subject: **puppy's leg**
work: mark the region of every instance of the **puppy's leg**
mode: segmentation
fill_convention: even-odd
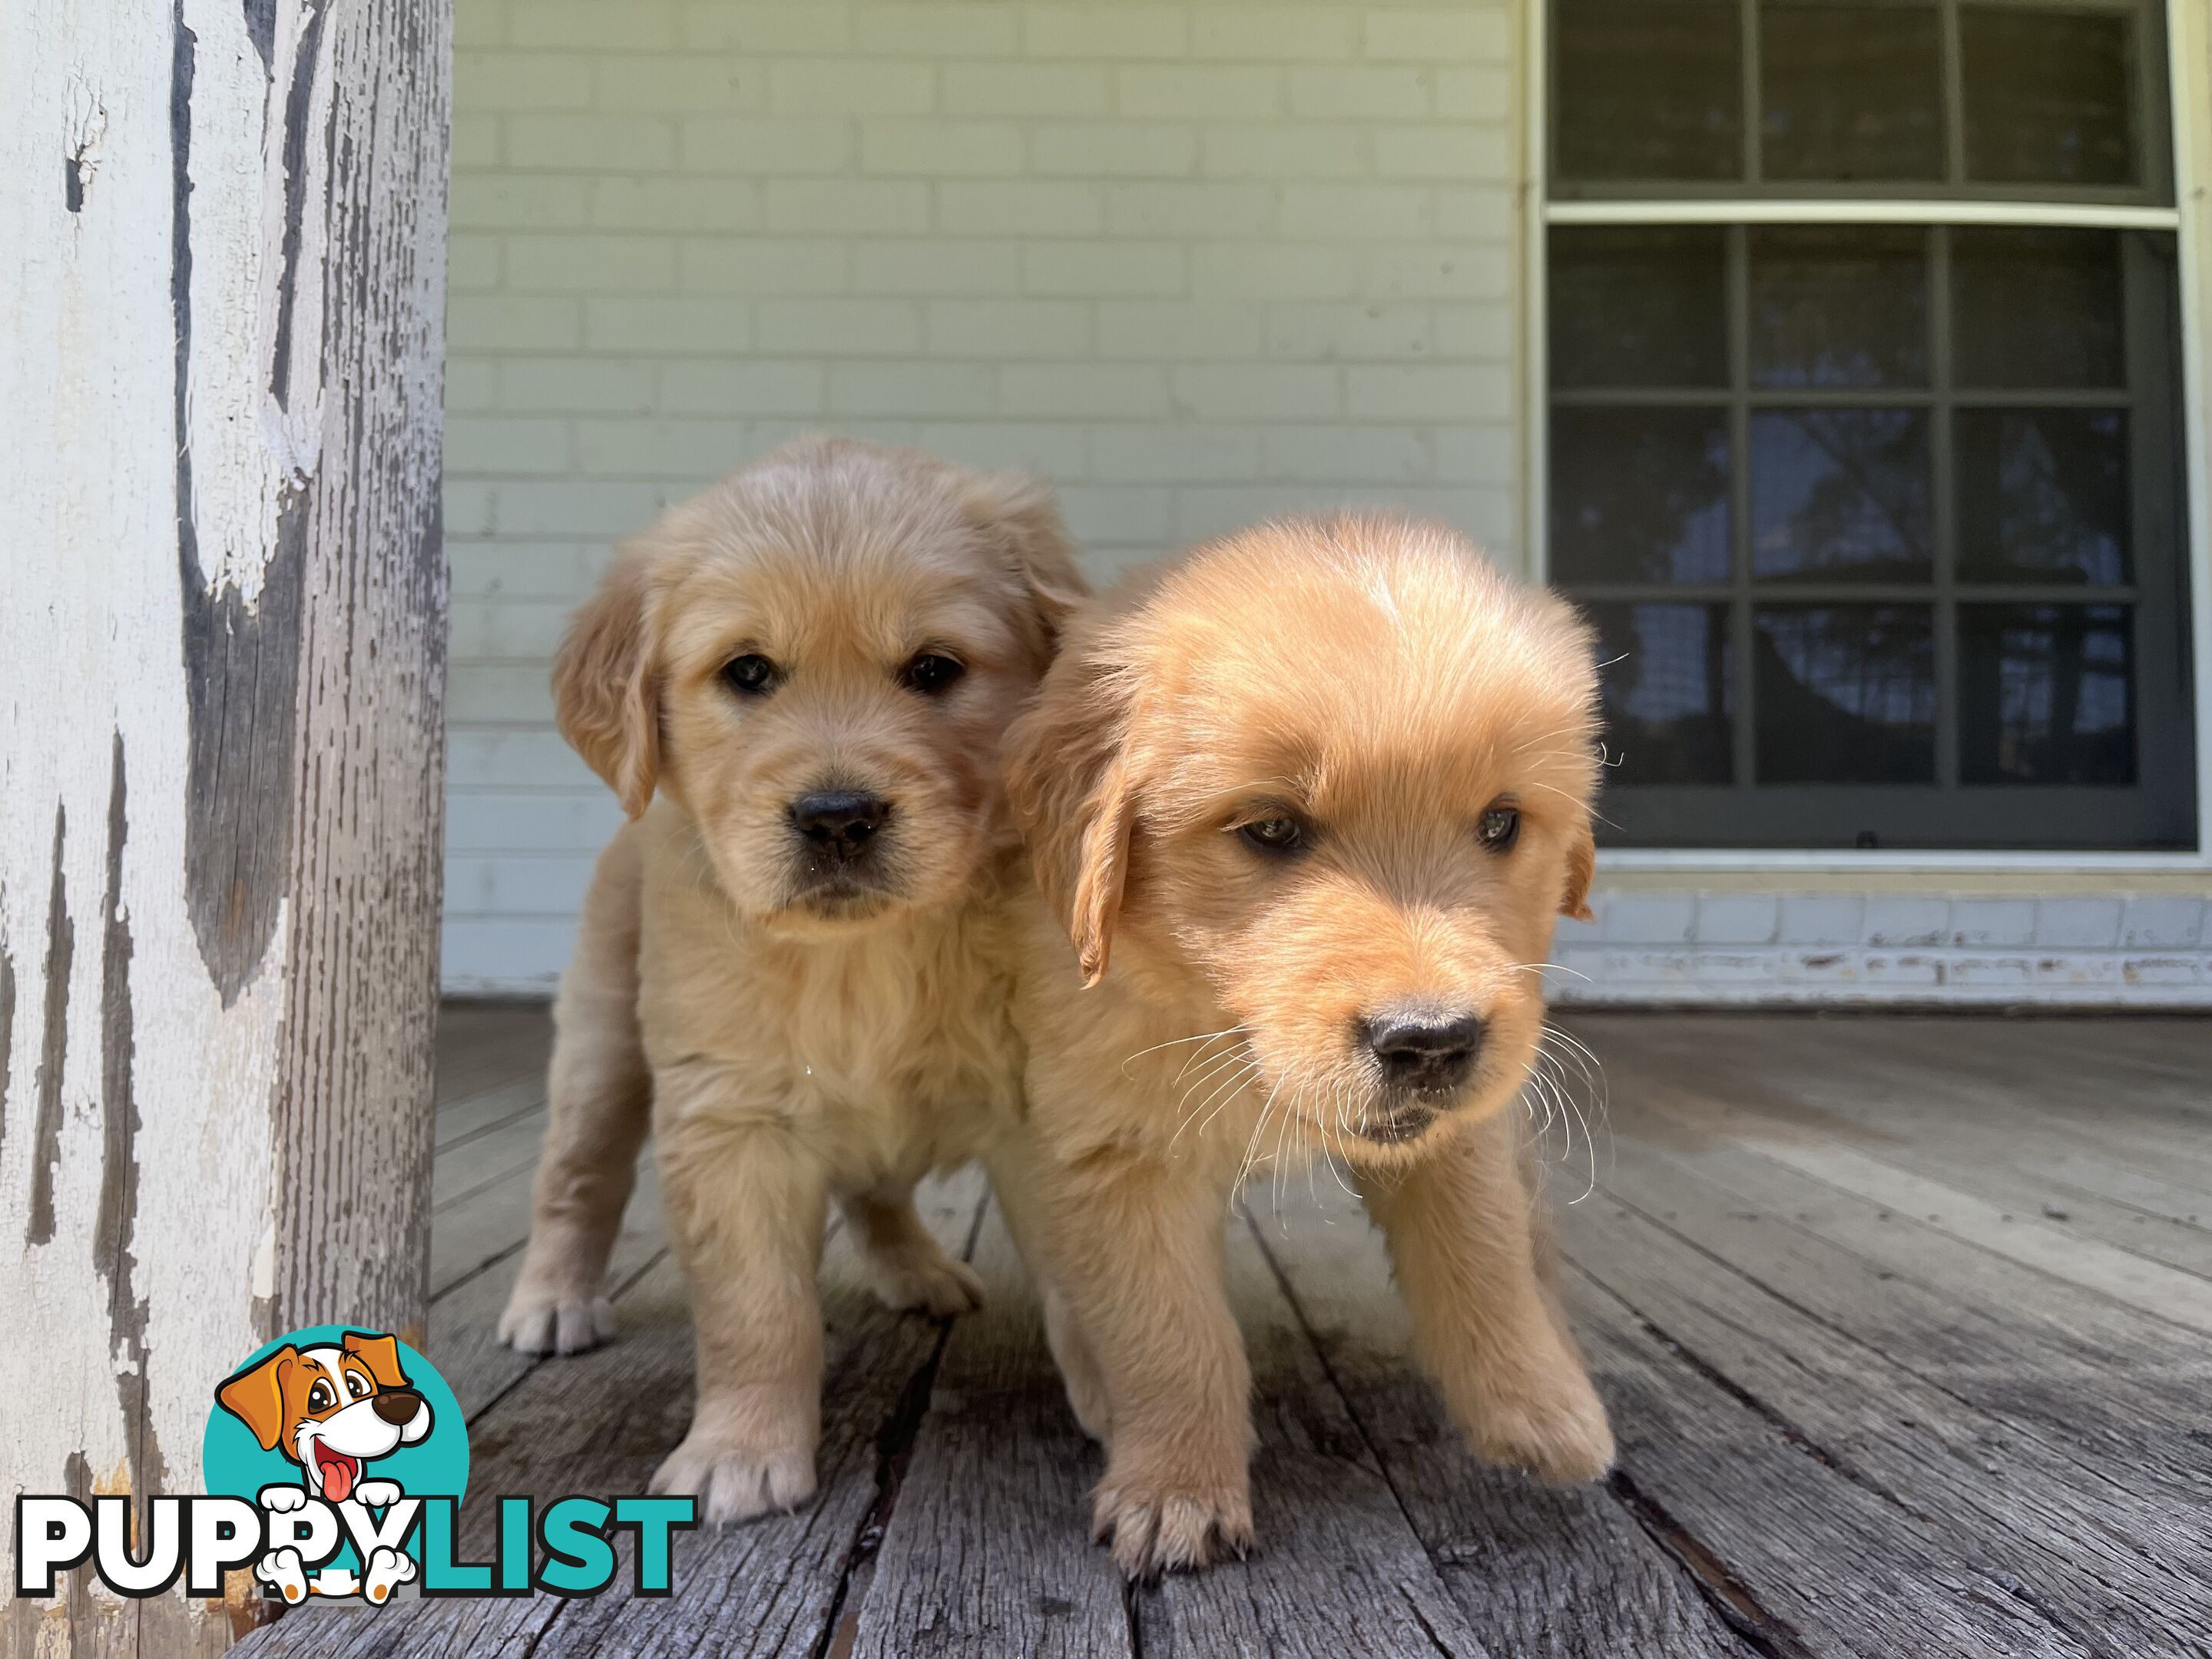
[[[1096,1155],[1073,1169],[1042,1157],[1033,1159],[1039,1245],[1102,1382],[1109,1432],[1108,1471],[1094,1495],[1093,1528],[1131,1577],[1200,1567],[1249,1547],[1252,1536],[1248,1465],[1252,1444],[1249,1366],[1226,1297],[1221,1255],[1227,1195],[1210,1171],[1118,1152]]]
[[[885,1305],[896,1310],[918,1310],[936,1318],[973,1312],[983,1304],[982,1280],[971,1267],[948,1256],[922,1224],[913,1206],[911,1189],[878,1189],[842,1195],[838,1201],[859,1246],[871,1288]]]
[[[525,1353],[578,1352],[612,1336],[615,1323],[604,1283],[608,1258],[634,1184],[635,1160],[650,1121],[651,1079],[642,1050],[637,1012],[640,861],[636,836],[626,828],[602,854],[586,896],[578,943],[555,1007],[556,1038],[549,1077],[549,1120],[534,1184],[532,1231],[520,1273],[498,1328],[499,1337]]]
[[[1042,1304],[1048,1346],[1060,1375],[1073,1413],[1087,1436],[1103,1444],[1110,1435],[1111,1411],[1103,1374],[1060,1286],[1054,1282],[1038,1239],[1039,1223],[1033,1211],[1035,1179],[1018,1146],[1007,1145],[994,1150],[988,1160],[994,1194],[1014,1243],[1030,1272]]]
[[[800,1505],[815,1492],[823,1355],[822,1321],[816,1284],[827,1203],[826,1175],[818,1159],[781,1122],[714,1115],[714,1106],[738,1093],[734,1080],[702,1066],[659,1073],[658,1164],[673,1240],[689,1280],[696,1337],[698,1397],[690,1432],[653,1476],[652,1492],[699,1496],[702,1519],[716,1525]]]
[[[1418,1353],[1477,1454],[1492,1462],[1527,1468],[1551,1481],[1595,1480],[1611,1466],[1614,1448],[1607,1417],[1556,1305],[1540,1280],[1534,1198],[1517,1164],[1515,1121],[1503,1115],[1456,1135],[1401,1174],[1370,1177],[1361,1182],[1367,1206],[1384,1231],[1396,1277],[1411,1313]]]

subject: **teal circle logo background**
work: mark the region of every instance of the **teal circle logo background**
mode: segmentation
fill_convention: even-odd
[[[203,1487],[209,1494],[237,1496],[254,1503],[265,1486],[304,1486],[304,1471],[278,1449],[263,1449],[252,1430],[213,1397],[222,1382],[288,1345],[298,1349],[337,1345],[349,1331],[380,1334],[356,1326],[327,1323],[293,1331],[261,1346],[210,1385],[210,1411],[203,1443]],[[364,1468],[362,1479],[395,1480],[407,1498],[450,1497],[458,1503],[465,1491],[471,1464],[464,1411],[450,1387],[422,1353],[400,1340],[397,1348],[408,1383],[428,1403],[432,1413],[431,1431],[420,1442],[402,1446]],[[337,1557],[339,1565],[356,1565],[349,1544]],[[419,1557],[419,1524],[410,1541],[410,1553]]]

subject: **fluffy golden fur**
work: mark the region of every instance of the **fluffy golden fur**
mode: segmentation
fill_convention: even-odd
[[[909,1202],[921,1176],[965,1160],[1018,1095],[1019,1063],[1008,1009],[1013,953],[1007,895],[1028,884],[1000,778],[1002,732],[1049,661],[1060,619],[1084,591],[1050,498],[1026,481],[984,478],[914,453],[818,439],[786,447],[670,511],[626,549],[563,642],[554,674],[561,728],[634,817],[602,855],[556,1007],[550,1123],[538,1176],[532,1237],[500,1334],[526,1351],[574,1351],[611,1334],[604,1273],[649,1119],[672,1238],[690,1282],[700,1389],[691,1431],[656,1474],[653,1490],[698,1494],[710,1522],[797,1504],[813,1492],[822,1346],[815,1279],[828,1203],[842,1206],[886,1302],[946,1315],[976,1304],[978,1281],[931,1241]]]
[[[1236,1187],[1254,1164],[1333,1155],[1349,1169],[1387,1239],[1424,1363],[1478,1454],[1559,1480],[1595,1478],[1613,1455],[1607,1422],[1552,1293],[1519,1098],[1543,1032],[1541,973],[1559,913],[1581,914],[1592,871],[1595,681],[1589,634],[1562,601],[1499,575],[1467,542],[1436,526],[1358,518],[1272,524],[1212,544],[1084,617],[1008,741],[1009,786],[1042,889],[1027,926],[1016,1020],[1029,1046],[1027,1126],[992,1153],[1000,1190],[1043,1285],[1049,1333],[1077,1413],[1109,1453],[1093,1520],[1129,1572],[1198,1565],[1249,1540],[1249,1373],[1223,1288],[1221,1230]]]

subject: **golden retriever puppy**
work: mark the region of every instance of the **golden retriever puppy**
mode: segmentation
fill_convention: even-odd
[[[1597,774],[1591,636],[1565,603],[1500,574],[1447,529],[1392,519],[1273,523],[1215,543],[1081,619],[1008,742],[1009,786],[1039,877],[1016,1017],[1029,1048],[1026,1127],[994,1149],[994,1172],[1044,1290],[1048,1331],[1078,1415],[1109,1450],[1093,1522],[1129,1573],[1200,1565],[1249,1541],[1249,1372],[1223,1286],[1222,1231],[1237,1186],[1255,1159],[1333,1157],[1349,1168],[1386,1239],[1424,1364],[1478,1455],[1562,1481],[1596,1478],[1613,1456],[1608,1425],[1552,1291],[1520,1097],[1544,1029],[1541,974],[1559,914],[1581,915],[1594,861],[1589,808]]]
[[[964,1162],[1019,1091],[1019,1060],[1009,1010],[1013,951],[1009,894],[1029,884],[1000,781],[1003,730],[1048,665],[1060,617],[1084,592],[1051,499],[1030,483],[978,477],[916,453],[811,439],[780,449],[668,512],[626,548],[565,639],[553,672],[560,727],[634,817],[600,859],[560,1000],[532,1237],[500,1334],[520,1349],[572,1351],[611,1334],[602,1280],[649,1117],[672,1240],[687,1273],[696,1329],[698,1395],[691,1430],[655,1474],[653,1490],[697,1494],[712,1522],[797,1504],[813,1492],[823,1338],[815,1283],[828,1203],[840,1205],[886,1302],[945,1316],[976,1305],[979,1281],[936,1246],[912,1210],[910,1191],[922,1175]]]

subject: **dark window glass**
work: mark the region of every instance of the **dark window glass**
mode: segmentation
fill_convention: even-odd
[[[1555,27],[1559,171],[1567,179],[1717,180],[1740,178],[1742,173],[1741,33],[1736,7],[1694,0],[1560,0]]]
[[[1967,605],[1960,611],[1960,777],[1966,783],[2129,785],[2136,777],[2130,629],[2128,609],[2119,606]]]
[[[2119,248],[2115,234],[2093,229],[1960,228],[1952,233],[1953,306],[1958,382],[1971,387],[2105,387],[2119,386],[2124,379]]]
[[[1975,182],[2100,185],[2126,185],[2136,177],[2130,112],[2131,23],[2126,16],[2072,13],[2019,6],[2005,8],[1962,7],[1960,16],[1967,175]]]
[[[1717,227],[1680,228],[1563,228],[1550,233],[1550,357],[1553,383],[1563,387],[1660,387],[1726,385],[1728,372],[1725,317],[1725,231]]]
[[[1897,581],[1928,580],[1931,567],[1930,461],[1927,418],[1918,410],[1840,409],[1754,411],[1750,428],[1753,573],[1758,578]]]
[[[1753,385],[1764,387],[1869,387],[1926,385],[1928,379],[1926,233],[1917,229],[1820,228],[1755,230],[1750,233],[1750,374]]]
[[[1963,580],[2119,584],[2129,580],[2125,414],[2119,410],[1967,409],[1957,411],[1954,428],[1958,495],[1959,573]]]
[[[1729,574],[1729,453],[1725,413],[1718,409],[1567,409],[1554,410],[1552,428],[1551,533],[1554,574],[1561,580],[1700,582],[1727,580]]]
[[[1608,759],[1615,764],[1607,781],[1623,784],[1727,783],[1732,780],[1733,667],[1729,642],[1729,610],[1724,605],[1616,603],[1586,605],[1584,611],[1599,631]]]
[[[1934,682],[1932,613],[1927,607],[1893,605],[1760,606],[1754,613],[1755,755],[1759,781],[1768,783],[1929,782],[1934,777]]]
[[[1793,180],[1936,180],[1944,173],[1940,27],[1935,8],[1767,5],[1760,12],[1763,170],[1766,178]]]

